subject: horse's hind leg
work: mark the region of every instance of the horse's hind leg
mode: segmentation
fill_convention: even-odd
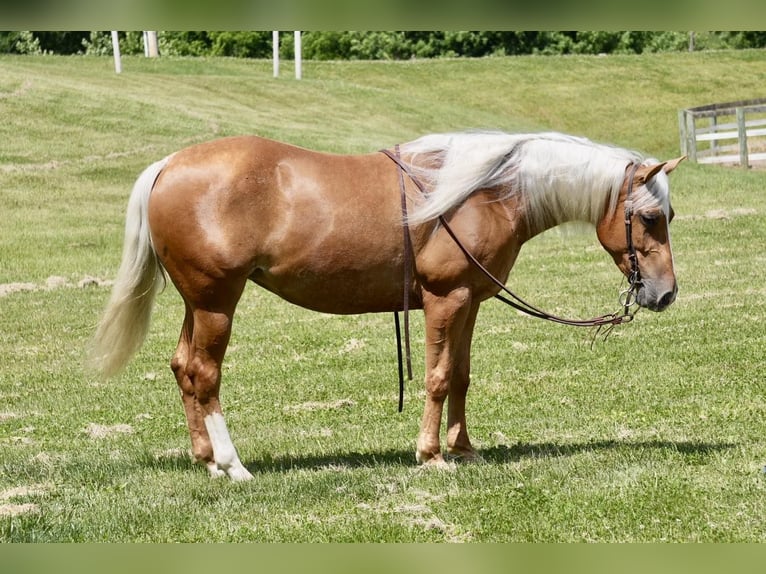
[[[250,480],[252,476],[242,464],[230,437],[223,415],[219,399],[222,361],[230,338],[234,304],[228,311],[197,309],[193,311],[193,330],[190,347],[192,352],[187,363],[186,373],[193,388],[194,393],[213,452],[215,468],[208,467],[214,475],[216,468],[224,472],[233,480]]]
[[[214,279],[209,276],[192,272],[166,262],[166,266],[186,304],[186,315],[176,351],[171,362],[181,394],[191,437],[193,455],[199,461],[205,463],[212,476],[228,475],[232,480],[245,480],[253,477],[242,464],[230,437],[223,415],[219,398],[222,362],[230,339],[233,315],[246,281],[245,277],[227,277]]]
[[[204,417],[196,395],[193,383],[187,372],[187,368],[192,352],[191,344],[194,325],[194,318],[191,309],[187,306],[186,313],[177,348],[171,363],[171,367],[175,375],[187,420],[192,446],[192,454],[195,461],[206,465],[212,476],[220,476],[225,473],[218,468],[214,458],[213,447],[208,433],[204,423]]]

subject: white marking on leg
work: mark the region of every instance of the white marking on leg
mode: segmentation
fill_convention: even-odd
[[[223,415],[219,413],[214,413],[204,418],[205,425],[209,435],[212,444],[215,462],[218,468],[226,473],[232,480],[237,481],[248,480],[253,478],[249,471],[242,465],[229,434]]]

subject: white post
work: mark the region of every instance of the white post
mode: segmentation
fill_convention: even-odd
[[[115,69],[116,74],[120,74],[122,70],[121,61],[121,57],[119,45],[118,32],[116,31],[111,31],[112,42],[114,59]]]
[[[295,75],[296,79],[302,79],[302,64],[301,41],[301,31],[294,31],[295,53]]]
[[[279,31],[272,31],[273,57],[273,77],[277,78],[279,75]]]
[[[146,34],[147,42],[146,51],[148,57],[158,57],[159,53],[158,48],[158,40],[156,31],[147,31]]]

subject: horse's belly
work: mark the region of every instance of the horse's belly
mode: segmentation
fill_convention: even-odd
[[[305,308],[325,313],[340,314],[354,314],[400,310],[403,305],[403,271],[387,266],[380,268],[357,269],[343,268],[330,271],[310,265],[286,268],[280,265],[270,269],[257,269],[250,277],[254,282],[290,302]],[[417,307],[417,301],[411,296],[411,308]]]

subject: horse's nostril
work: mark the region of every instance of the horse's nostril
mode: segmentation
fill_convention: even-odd
[[[669,291],[664,294],[659,301],[658,308],[663,309],[670,305],[674,300],[676,295],[676,291],[675,290]]]

